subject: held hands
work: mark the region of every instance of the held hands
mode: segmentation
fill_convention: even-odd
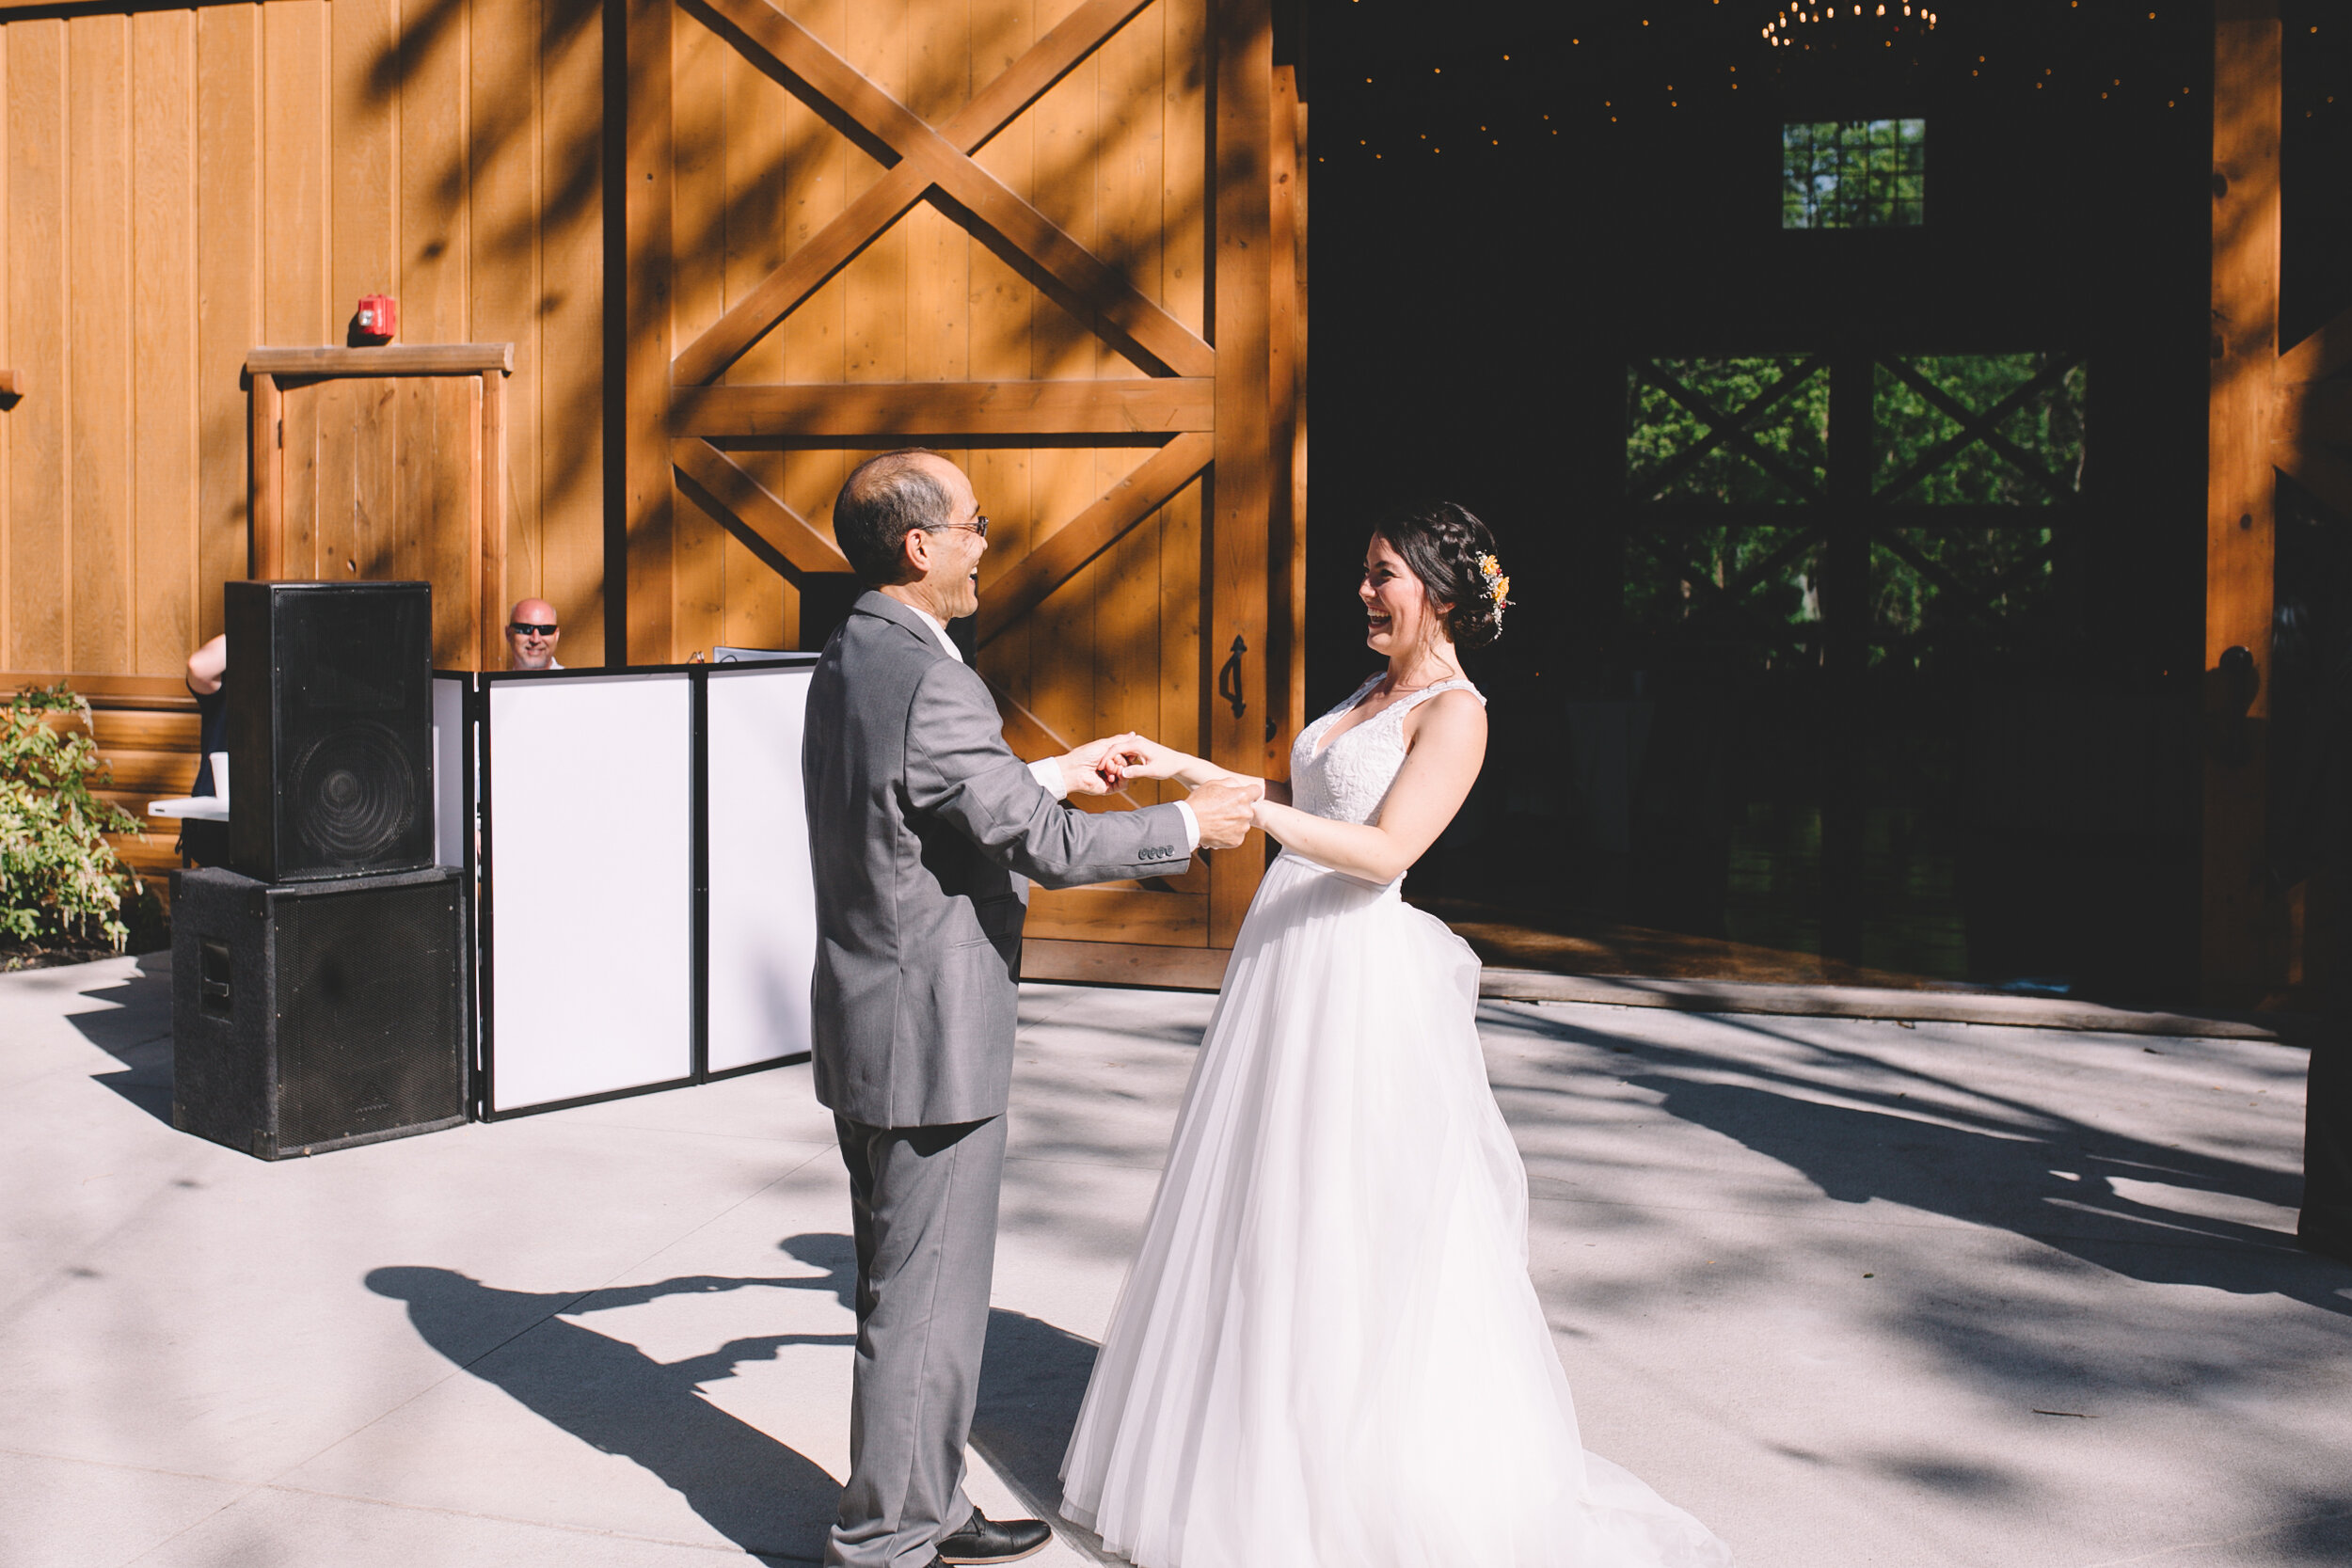
[[[1256,822],[1257,807],[1266,792],[1263,780],[1217,770],[1185,753],[1132,732],[1092,741],[1057,758],[1070,795],[1103,795],[1123,786],[1129,780],[1175,778],[1192,787],[1187,802],[1200,828],[1201,848],[1219,849],[1239,847]]]
[[[1104,765],[1115,770],[1115,784],[1130,778],[1168,779],[1177,777],[1186,762],[1195,761],[1185,753],[1142,736],[1132,733],[1119,738],[1117,745],[1104,756]]]
[[[1187,800],[1200,828],[1201,847],[1212,849],[1232,848],[1243,843],[1254,822],[1256,805],[1264,794],[1263,780],[1231,775],[1206,782],[1192,791]]]
[[[1175,777],[1189,758],[1186,754],[1133,732],[1091,741],[1059,757],[1069,795],[1103,795],[1124,786],[1129,780],[1139,778],[1160,779]]]
[[[1067,795],[1103,796],[1121,786],[1126,776],[1136,776],[1134,770],[1125,767],[1123,759],[1137,749],[1151,745],[1142,736],[1130,733],[1091,741],[1058,757]]]

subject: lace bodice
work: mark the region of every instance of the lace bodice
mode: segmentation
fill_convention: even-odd
[[[1438,682],[1410,694],[1322,747],[1322,736],[1369,694],[1383,677],[1376,674],[1343,702],[1305,728],[1295,742],[1290,764],[1293,801],[1295,808],[1331,820],[1373,824],[1406,755],[1402,724],[1403,716],[1421,703],[1444,691],[1465,689],[1485,701],[1472,683],[1460,679]]]

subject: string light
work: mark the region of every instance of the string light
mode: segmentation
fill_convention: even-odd
[[[1772,22],[1761,28],[1761,35],[1772,47],[1795,46],[1798,27],[1813,27],[1842,19],[1857,20],[1865,17],[1865,6],[1852,3],[1843,13],[1836,3],[1812,11],[1801,6],[1780,11]],[[1932,32],[1939,22],[1939,13],[1914,0],[1874,0],[1870,20],[1884,23],[1890,32],[1901,34],[1907,23],[1915,31]],[[1899,14],[1890,11],[1890,5],[1899,7]]]

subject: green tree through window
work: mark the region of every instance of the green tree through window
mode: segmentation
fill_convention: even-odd
[[[1785,230],[1922,226],[1925,220],[1925,119],[1918,119],[1788,123],[1783,128],[1784,173],[1782,225]]]
[[[1914,664],[2008,639],[2051,601],[2058,546],[2079,499],[2085,465],[2087,370],[2079,355],[2031,353],[1878,356],[1865,366],[1869,401],[1847,405],[1868,422],[1844,449],[1858,467],[1844,515],[1867,560],[1868,604],[1851,603],[1849,629],[1870,647],[1870,660]],[[1824,356],[1784,355],[1639,358],[1628,369],[1627,498],[1632,508],[1625,606],[1635,626],[1751,642],[1766,668],[1788,651],[1818,650],[1824,625],[1822,587],[1832,519],[1830,368]]]

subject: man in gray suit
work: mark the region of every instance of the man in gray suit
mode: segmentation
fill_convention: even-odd
[[[1100,816],[1073,811],[1063,799],[1107,789],[1101,767],[1127,736],[1025,766],[1007,748],[990,691],[947,638],[946,622],[974,613],[988,528],[965,474],[940,454],[912,450],[869,459],[846,481],[834,512],[837,541],[867,589],[826,645],[808,695],[803,767],[818,916],[813,1028],[816,1093],[833,1112],[850,1185],[859,1278],[850,1473],[824,1560],[847,1568],[913,1568],[1011,1561],[1043,1548],[1051,1532],[1041,1521],[988,1521],[960,1486],[987,1323],[1015,1027],[1019,944],[1025,906],[1015,873],[1050,888],[1182,872],[1194,848],[1238,846],[1248,832],[1249,797],[1242,785],[1206,786],[1183,802]]]

